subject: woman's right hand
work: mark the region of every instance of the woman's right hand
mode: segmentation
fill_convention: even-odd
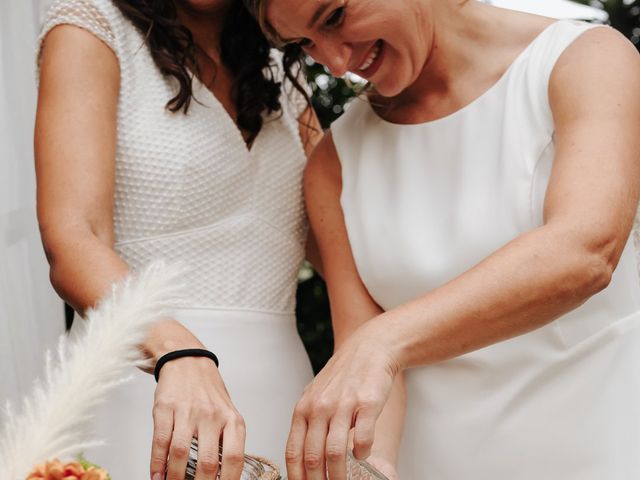
[[[151,480],[164,480],[165,476],[169,480],[184,480],[192,438],[198,438],[198,456],[196,480],[215,480],[218,472],[219,464],[219,444],[223,443],[222,454],[221,480],[240,480],[244,459],[245,428],[243,419],[232,403],[217,367],[210,359],[199,357],[185,357],[168,362],[162,368],[156,390],[153,411],[154,429],[151,458]]]
[[[349,447],[351,430],[353,432],[353,455],[358,459],[365,459],[370,456],[374,442],[376,423],[384,409],[400,367],[393,354],[386,344],[385,337],[388,333],[388,326],[382,322],[374,326],[372,320],[358,329],[339,347],[323,369],[306,388],[294,411],[286,452],[288,479],[293,480],[324,480],[328,477],[335,480],[346,480],[346,455]]]

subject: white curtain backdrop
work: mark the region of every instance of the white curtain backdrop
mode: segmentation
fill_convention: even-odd
[[[63,304],[49,285],[47,267],[39,237],[35,213],[35,188],[32,141],[36,98],[35,75],[35,46],[44,0],[0,0],[0,405],[9,400],[14,402],[29,390],[34,380],[43,370],[43,354],[45,348],[56,344],[56,338],[64,329]]]

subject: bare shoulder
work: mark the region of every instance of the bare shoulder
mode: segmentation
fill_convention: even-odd
[[[328,189],[335,191],[341,189],[341,167],[338,155],[332,137],[331,132],[327,132],[310,155],[305,172],[305,190],[309,193],[318,189],[326,191]]]
[[[637,69],[640,64],[638,52],[632,43],[616,30],[610,27],[601,26],[589,29],[580,35],[566,50],[559,59],[554,70],[561,70],[570,65],[575,66],[579,62],[585,65],[616,65],[622,68]]]
[[[591,108],[610,106],[626,108],[640,107],[640,56],[631,42],[613,28],[597,27],[586,31],[565,50],[558,60],[551,74],[549,89],[549,98],[554,114],[587,112]]]
[[[621,81],[635,81],[639,79],[640,67],[640,55],[631,42],[624,37],[621,33],[610,27],[597,27],[586,31],[577,38],[563,53],[558,60],[553,70],[551,79],[552,85],[564,79],[579,78],[588,84],[591,79],[595,80],[608,78],[613,79],[617,78]]]

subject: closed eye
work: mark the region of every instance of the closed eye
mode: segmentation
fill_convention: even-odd
[[[330,16],[326,19],[325,23],[325,27],[333,28],[339,26],[343,22],[345,14],[345,7],[339,7],[332,12]]]

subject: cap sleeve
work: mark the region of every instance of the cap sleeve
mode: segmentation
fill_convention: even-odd
[[[40,58],[43,42],[48,32],[56,26],[65,24],[80,27],[90,32],[112,49],[118,57],[115,42],[114,30],[106,12],[95,0],[55,0],[49,8],[45,17],[38,41],[37,60],[39,66]]]

